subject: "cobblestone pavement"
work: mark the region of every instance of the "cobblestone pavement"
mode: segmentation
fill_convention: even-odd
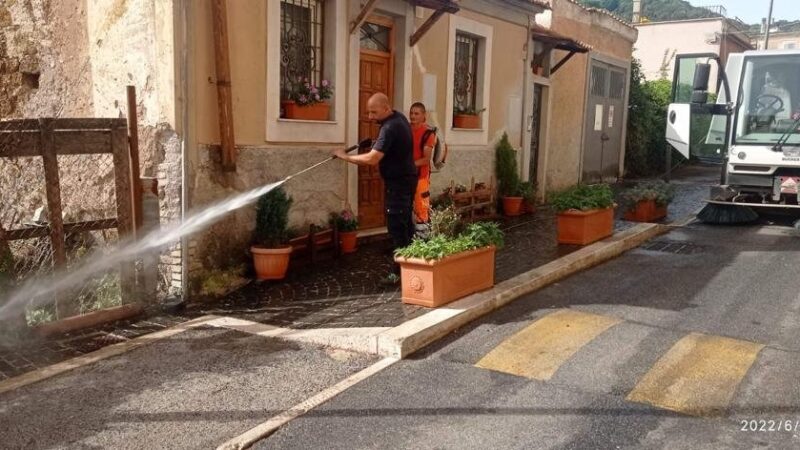
[[[224,314],[273,325],[294,328],[393,327],[424,313],[428,309],[401,303],[399,288],[384,288],[378,283],[390,270],[390,260],[383,242],[361,247],[357,253],[335,260],[319,263],[316,267],[294,270],[284,282],[255,282],[227,296],[215,304],[196,304],[190,309],[198,314]],[[506,232],[506,246],[498,252],[496,267],[496,280],[502,281],[553,260],[578,248],[558,246],[555,239],[555,222],[551,211],[543,209],[535,214],[503,221],[502,225]]]
[[[0,381],[117,343],[165,328],[204,314],[228,315],[279,326],[298,328],[393,327],[423,314],[429,309],[402,304],[397,288],[385,289],[378,282],[390,270],[390,260],[386,252],[385,240],[364,245],[355,253],[336,260],[323,261],[311,266],[293,268],[283,282],[253,282],[218,300],[193,304],[179,314],[154,313],[142,319],[120,322],[50,339],[27,339],[24,344],[5,342],[0,343]],[[496,281],[502,281],[556,259],[580,247],[556,245],[554,213],[547,208],[540,208],[535,214],[504,220],[502,225],[506,232],[506,247],[498,252],[496,263]],[[672,222],[694,212],[707,196],[709,186],[715,184],[719,168],[691,166],[679,169],[674,175],[677,196],[670,207],[666,222]],[[619,232],[635,224],[617,219],[615,229]]]

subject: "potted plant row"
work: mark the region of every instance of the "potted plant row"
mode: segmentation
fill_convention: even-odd
[[[638,222],[650,222],[664,218],[667,214],[667,209],[674,197],[674,186],[662,181],[648,182],[642,183],[633,188],[626,191],[621,195],[621,200],[625,211],[623,219]]]
[[[550,202],[557,212],[557,224],[558,242],[562,244],[570,244],[585,245],[612,235],[614,223],[614,201],[613,192],[608,184],[597,184],[595,185],[577,185],[552,195]]]
[[[322,80],[319,86],[310,82],[308,78],[298,78],[292,85],[287,97],[281,104],[285,118],[299,120],[316,120],[320,121],[329,119],[330,105],[325,101],[332,97],[333,93],[333,88],[327,80]]]
[[[470,129],[481,129],[481,120],[480,115],[486,108],[477,109],[474,107],[462,107],[456,106],[453,110],[453,128]]]
[[[293,200],[286,194],[282,187],[278,187],[259,197],[256,209],[256,226],[254,234],[254,243],[251,247],[256,275],[259,280],[266,280],[283,279],[287,272],[292,247],[287,244],[288,240],[287,228],[288,224],[288,213]]]
[[[430,307],[438,307],[470,294],[491,288],[494,284],[495,250],[503,245],[503,233],[497,224],[492,222],[475,222],[460,230],[458,214],[452,206],[440,211],[433,210],[431,220],[431,232],[429,238],[415,240],[408,246],[395,251],[395,259],[401,268],[402,299],[404,303]]]
[[[330,222],[338,231],[340,249],[342,254],[352,253],[357,250],[357,239],[358,221],[354,213],[350,209],[346,209],[338,213],[332,213]]]

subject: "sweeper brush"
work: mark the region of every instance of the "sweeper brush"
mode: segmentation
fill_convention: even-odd
[[[697,219],[704,223],[722,225],[731,225],[752,223],[758,219],[759,215],[751,208],[747,206],[738,205],[731,203],[707,203],[705,207],[697,214]]]

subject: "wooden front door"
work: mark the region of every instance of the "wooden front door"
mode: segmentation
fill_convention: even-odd
[[[371,18],[361,28],[360,75],[359,98],[359,140],[370,138],[374,140],[378,136],[379,124],[369,120],[366,108],[366,104],[371,95],[380,92],[385,93],[392,101],[392,84],[393,62],[391,42],[392,38],[392,31],[391,22],[383,19]],[[377,166],[359,166],[358,173],[358,215],[361,228],[372,228],[385,226],[384,205],[384,192],[383,183]]]

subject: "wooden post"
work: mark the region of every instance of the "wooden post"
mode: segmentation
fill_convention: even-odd
[[[132,182],[131,178],[130,159],[127,142],[128,136],[125,128],[121,127],[111,128],[111,143],[113,155],[114,167],[115,190],[117,206],[117,228],[120,242],[132,237],[133,223],[131,199]],[[123,304],[132,303],[134,299],[135,286],[135,265],[133,261],[121,263],[120,272],[120,285]]]
[[[134,218],[133,222],[134,228],[132,229],[135,237],[141,229],[143,223],[142,202],[142,190],[140,176],[140,166],[138,140],[138,124],[136,94],[135,86],[128,85],[127,90],[128,116],[128,135],[132,182],[133,186],[132,194],[133,202],[133,212]]]
[[[229,56],[226,5],[225,0],[211,0],[215,55],[216,77],[221,145],[222,161],[223,170],[230,171],[236,171],[236,154],[232,108],[231,82]]]
[[[57,156],[54,142],[53,123],[52,119],[39,119],[41,152],[44,172],[47,203],[49,216],[49,232],[53,254],[53,266],[56,271],[64,268],[67,262],[62,212],[60,181]],[[57,319],[70,316],[74,308],[56,293],[55,303]]]

